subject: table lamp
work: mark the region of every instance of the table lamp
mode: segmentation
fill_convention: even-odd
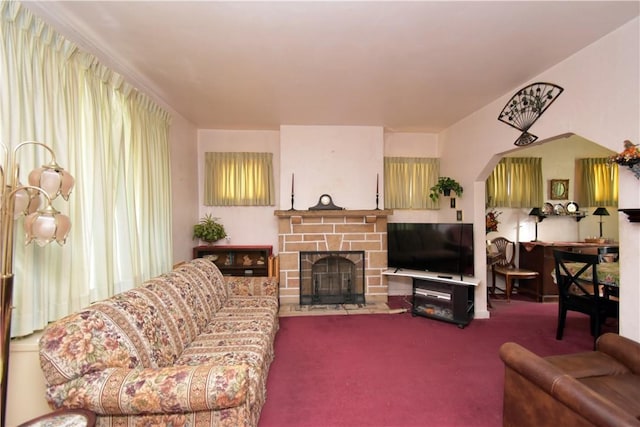
[[[535,226],[535,237],[533,241],[538,241],[537,237],[538,233],[537,227],[539,222],[542,222],[545,216],[540,208],[536,207],[529,212],[529,216],[534,216],[536,217]]]
[[[593,215],[598,215],[600,216],[599,227],[599,233],[600,231],[599,237],[602,238],[603,236],[602,223],[603,225],[602,216],[608,216],[610,215],[606,208],[602,207],[598,207],[593,213]]]

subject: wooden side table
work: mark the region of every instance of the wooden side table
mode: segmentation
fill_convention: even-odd
[[[96,416],[93,412],[83,409],[60,409],[53,412],[36,418],[21,424],[17,427],[91,427],[95,426],[96,420]]]

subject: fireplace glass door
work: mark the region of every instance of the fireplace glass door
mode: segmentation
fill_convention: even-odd
[[[300,305],[326,304],[357,304],[364,303],[364,251],[336,251],[332,252],[300,252]]]

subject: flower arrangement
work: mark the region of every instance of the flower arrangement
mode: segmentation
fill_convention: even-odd
[[[640,150],[637,144],[633,144],[630,140],[625,140],[624,145],[625,149],[620,153],[610,157],[609,160],[610,162],[629,167],[637,178],[640,179]]]
[[[627,166],[632,166],[640,162],[640,151],[637,144],[633,144],[630,140],[625,140],[624,145],[625,149],[620,153],[615,155],[610,158],[611,162]]]
[[[497,232],[498,230],[498,224],[500,223],[498,219],[502,212],[499,212],[493,209],[486,213],[486,233],[493,232]]]

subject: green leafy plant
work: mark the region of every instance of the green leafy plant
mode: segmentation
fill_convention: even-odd
[[[220,218],[215,218],[210,214],[206,214],[200,221],[198,224],[194,225],[193,232],[193,237],[194,239],[198,238],[208,243],[212,243],[226,237],[227,235],[223,225],[216,221]]]
[[[438,181],[435,185],[430,188],[430,192],[429,196],[433,201],[437,201],[440,194],[449,195],[451,191],[454,191],[459,198],[463,192],[463,188],[458,182],[453,179],[449,177],[439,177]]]

